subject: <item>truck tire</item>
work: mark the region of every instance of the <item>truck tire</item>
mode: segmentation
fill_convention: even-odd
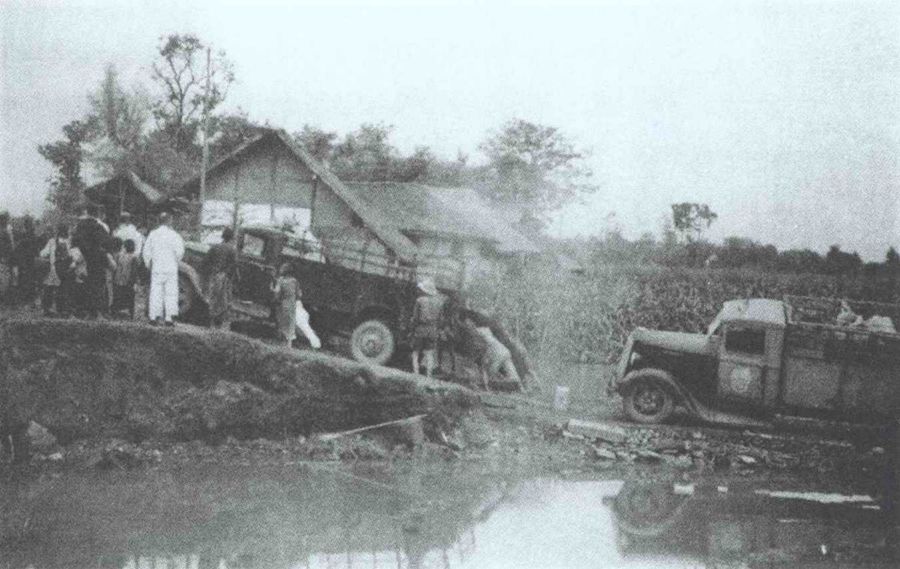
[[[659,370],[647,369],[636,372],[627,390],[623,395],[623,406],[626,417],[635,422],[645,424],[656,424],[663,423],[669,419],[674,411],[675,405],[675,397],[671,390],[660,377],[667,375]]]
[[[393,355],[396,349],[396,344],[393,332],[386,323],[378,319],[371,319],[359,323],[352,332],[350,342],[352,357],[358,362],[376,365],[385,365]]]

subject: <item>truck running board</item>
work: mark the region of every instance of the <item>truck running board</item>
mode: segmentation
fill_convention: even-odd
[[[769,429],[774,426],[771,422],[759,420],[745,415],[710,409],[691,397],[689,401],[686,401],[686,408],[696,417],[706,422],[737,427],[749,427],[754,428]]]

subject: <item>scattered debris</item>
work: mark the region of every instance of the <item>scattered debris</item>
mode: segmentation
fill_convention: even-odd
[[[627,438],[627,431],[623,428],[619,426],[606,423],[600,423],[583,421],[575,419],[570,419],[566,426],[566,430],[571,433],[594,439],[600,439],[616,444],[625,442]]]
[[[635,452],[636,459],[640,459],[642,461],[655,463],[663,461],[663,456],[656,452],[649,450],[644,449],[640,449]]]
[[[413,415],[413,416],[368,426],[351,429],[337,433],[329,433],[319,436],[319,441],[331,441],[349,435],[354,435],[378,429],[384,429],[394,427],[393,431],[397,438],[403,442],[413,446],[418,446],[425,442],[425,432],[422,427],[422,420],[426,415]]]
[[[45,453],[57,447],[57,439],[51,432],[38,423],[31,421],[27,429],[26,435],[31,449],[35,451]]]
[[[608,460],[616,460],[619,458],[615,452],[605,448],[596,446],[593,446],[592,449],[594,453],[595,458],[599,459]]]

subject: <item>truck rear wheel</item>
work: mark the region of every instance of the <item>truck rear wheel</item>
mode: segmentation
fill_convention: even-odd
[[[350,339],[352,357],[359,362],[377,365],[385,365],[395,353],[396,345],[393,332],[385,322],[377,319],[372,319],[361,322],[354,328]]]
[[[636,377],[623,398],[623,405],[626,416],[631,420],[638,423],[649,424],[662,423],[669,419],[674,411],[675,405],[674,397],[671,391],[659,381],[655,381],[650,373],[647,377]]]

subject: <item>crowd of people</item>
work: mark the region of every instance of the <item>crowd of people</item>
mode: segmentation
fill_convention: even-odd
[[[178,265],[184,253],[184,243],[180,235],[171,228],[168,214],[164,213],[159,216],[157,227],[151,231],[135,226],[128,212],[120,214],[118,226],[113,230],[100,218],[98,206],[88,205],[82,208],[74,224],[60,224],[40,238],[34,220],[25,216],[18,232],[13,232],[8,214],[0,211],[0,301],[6,306],[35,304],[39,296],[41,308],[46,316],[74,317],[92,319],[118,317],[135,318],[136,314],[147,314],[152,324],[172,325],[178,313]],[[148,306],[139,306],[136,292],[149,287]]]
[[[32,218],[23,218],[20,231],[13,232],[8,214],[0,211],[0,303],[7,305],[34,305],[39,299],[44,315],[93,319],[113,318],[148,319],[151,325],[173,326],[179,311],[179,266],[185,251],[183,238],[172,226],[169,214],[161,213],[153,230],[137,227],[128,212],[120,213],[118,226],[113,230],[102,220],[98,206],[87,205],[79,211],[78,220],[71,226],[61,223],[48,235],[40,238]],[[204,296],[209,310],[209,323],[214,328],[229,330],[234,281],[237,275],[238,257],[232,228],[224,228],[220,244],[212,245],[200,270],[206,284]],[[291,345],[299,330],[315,350],[321,347],[321,341],[309,325],[310,318],[299,299],[303,293],[286,265],[275,276],[272,287],[279,337]]]

